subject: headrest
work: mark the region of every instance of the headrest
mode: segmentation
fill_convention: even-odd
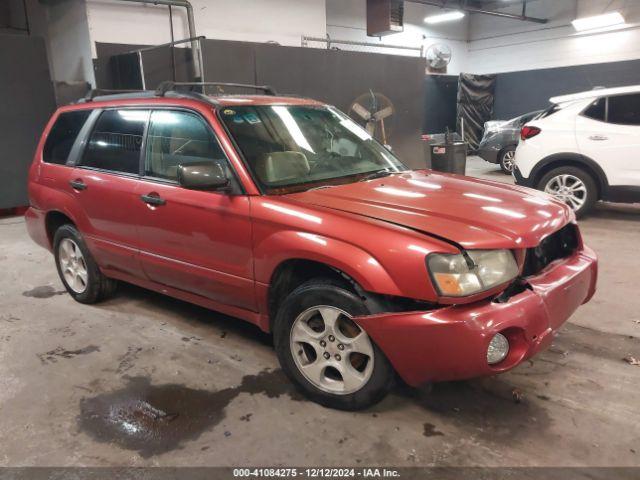
[[[285,151],[281,152],[273,152],[260,156],[256,165],[256,172],[261,181],[267,184],[271,184],[306,176],[310,172],[310,167],[307,158],[303,153],[292,151]]]

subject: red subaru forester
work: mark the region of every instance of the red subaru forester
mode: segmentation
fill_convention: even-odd
[[[284,371],[314,401],[338,409],[360,409],[379,401],[390,388],[397,373],[409,385],[495,374],[509,370],[550,344],[557,330],[595,291],[598,264],[594,252],[584,245],[571,210],[548,195],[524,188],[427,170],[409,171],[393,154],[341,111],[313,100],[272,95],[203,95],[167,82],[156,92],[96,96],[58,110],[45,128],[30,171],[27,225],[33,240],[53,252],[60,277],[71,296],[81,303],[94,303],[113,293],[117,281],[128,282],[246,320],[273,334],[276,351]]]

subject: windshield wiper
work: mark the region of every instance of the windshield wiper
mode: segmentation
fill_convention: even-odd
[[[383,169],[381,170],[375,171],[368,174],[363,177],[359,180],[360,182],[369,180],[379,178],[385,177],[390,175],[395,172],[393,172],[387,169]]]
[[[335,185],[321,185],[319,186],[313,187],[308,189],[307,191],[311,191],[315,190],[324,189],[335,187]]]

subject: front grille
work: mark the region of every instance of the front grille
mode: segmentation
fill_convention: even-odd
[[[551,263],[556,260],[567,257],[574,253],[578,247],[578,233],[576,225],[572,224],[568,224],[563,228],[543,239],[537,247],[527,249],[526,254],[523,271],[523,276],[529,276],[537,274],[545,268]]]

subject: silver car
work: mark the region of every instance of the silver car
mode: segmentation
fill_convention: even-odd
[[[513,163],[515,152],[519,139],[520,131],[522,126],[539,115],[543,111],[539,110],[525,114],[507,121],[489,121],[484,124],[484,134],[478,147],[477,154],[485,160],[491,163],[499,164],[502,170],[506,174],[511,174],[513,169]]]

